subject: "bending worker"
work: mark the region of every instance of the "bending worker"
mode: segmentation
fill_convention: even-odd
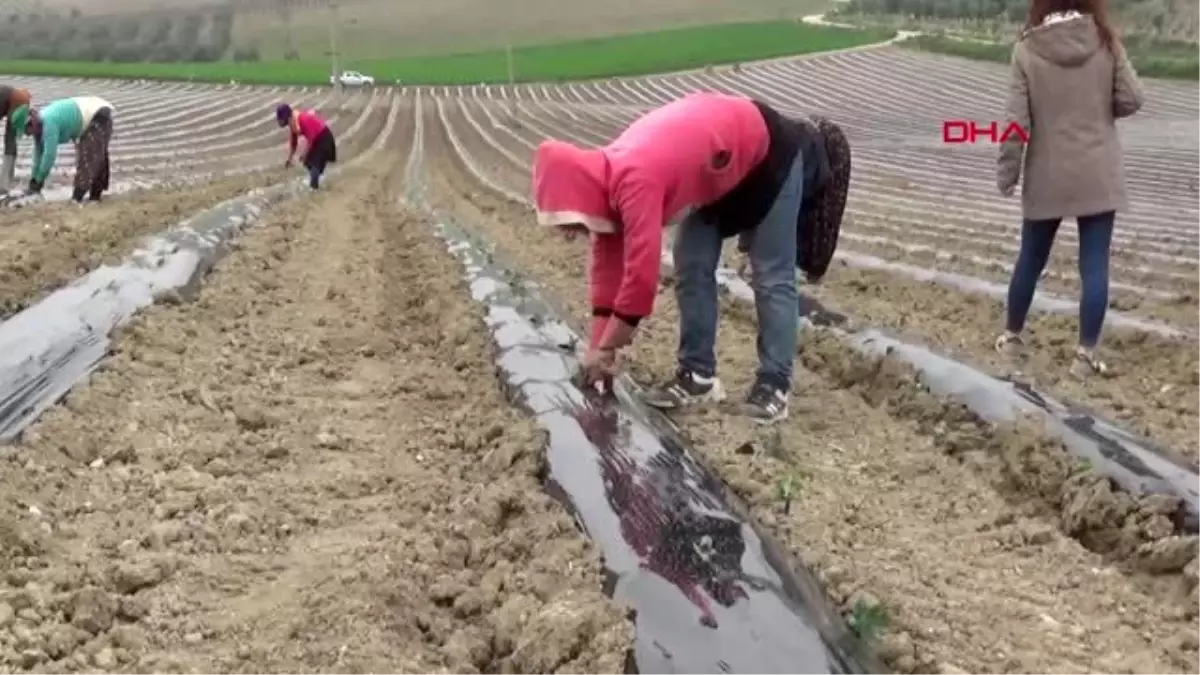
[[[38,110],[23,108],[14,113],[13,124],[34,138],[35,144],[29,191],[30,195],[41,192],[55,164],[59,144],[71,141],[77,142],[73,200],[81,204],[86,196],[92,201],[98,201],[109,186],[110,172],[109,147],[113,132],[113,106],[103,99],[91,95],[57,100]]]
[[[786,417],[799,331],[797,264],[813,279],[823,275],[834,252],[849,178],[849,148],[841,131],[833,123],[787,118],[765,104],[748,98],[715,93],[695,93],[669,103],[635,120],[618,138],[600,149],[584,149],[556,140],[542,142],[535,156],[534,189],[539,224],[561,228],[570,237],[586,232],[592,237],[590,288],[593,319],[584,370],[590,382],[606,381],[617,372],[617,352],[631,343],[637,324],[652,312],[659,282],[663,232],[669,221],[691,207],[675,239],[676,290],[680,316],[678,370],[675,378],[649,395],[646,402],[659,408],[678,408],[696,402],[724,398],[716,373],[715,346],[718,322],[718,291],[716,276],[724,239],[742,235],[748,240],[758,321],[758,370],[743,410],[756,421],[766,424]]]
[[[280,127],[287,127],[289,131],[289,153],[284,167],[291,167],[301,136],[305,141],[305,147],[301,160],[309,174],[309,183],[312,190],[319,189],[320,180],[328,165],[337,161],[336,143],[332,131],[324,120],[311,110],[294,110],[287,104],[280,104],[276,110],[276,119]]]
[[[14,126],[12,113],[23,106],[27,108],[31,103],[31,94],[27,89],[17,88],[6,85],[0,85],[0,117],[6,117],[3,154],[3,164],[0,168],[0,192],[11,188],[15,178],[15,169],[17,154],[17,136],[21,130]]]

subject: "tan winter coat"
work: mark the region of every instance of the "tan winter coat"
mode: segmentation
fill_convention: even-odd
[[[1001,194],[1012,194],[1024,166],[1022,189],[1023,216],[1027,219],[1067,218],[1125,209],[1127,202],[1123,157],[1114,120],[1134,115],[1143,105],[1143,90],[1123,47],[1114,44],[1115,55],[1103,47],[1092,16],[1075,13],[1048,17],[1044,23],[1026,32],[1013,49],[1011,78],[1006,113],[1008,122],[1016,121],[1031,133],[1028,147],[1022,145],[1016,135],[1000,147],[997,180]]]

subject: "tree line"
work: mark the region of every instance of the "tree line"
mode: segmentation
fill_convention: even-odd
[[[229,51],[232,38],[234,13],[225,6],[198,12],[158,13],[147,15],[84,17],[75,9],[65,16],[10,14],[0,21],[0,59],[19,59],[65,61],[152,62],[210,62],[222,59]],[[257,60],[257,53],[250,54],[243,50],[235,50],[242,60]]]
[[[1021,24],[1026,20],[1029,4],[1028,0],[849,0],[838,13],[853,14],[907,16],[920,20],[944,20],[1007,24]],[[1195,40],[1197,23],[1195,2],[1172,0],[1110,0],[1110,5],[1120,25],[1129,32],[1157,38]]]

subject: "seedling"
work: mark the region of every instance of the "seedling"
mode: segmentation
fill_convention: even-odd
[[[870,643],[878,639],[890,624],[890,617],[886,607],[880,603],[869,603],[861,597],[853,606],[849,622],[851,627],[863,642]]]
[[[794,473],[786,476],[779,480],[777,488],[779,498],[783,504],[783,514],[790,514],[790,509],[792,501],[799,493],[801,486],[801,476]]]

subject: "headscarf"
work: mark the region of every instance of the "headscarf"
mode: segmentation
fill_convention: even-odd
[[[276,109],[276,118],[279,125],[282,126],[286,125],[291,118],[293,113],[291,106],[285,103],[280,103]]]
[[[607,188],[608,167],[606,158],[600,150],[580,148],[562,141],[548,140],[540,144],[535,154],[533,177],[533,186],[538,224],[545,226],[582,225],[594,233],[610,234],[619,231],[616,224],[618,218],[611,208]]]

